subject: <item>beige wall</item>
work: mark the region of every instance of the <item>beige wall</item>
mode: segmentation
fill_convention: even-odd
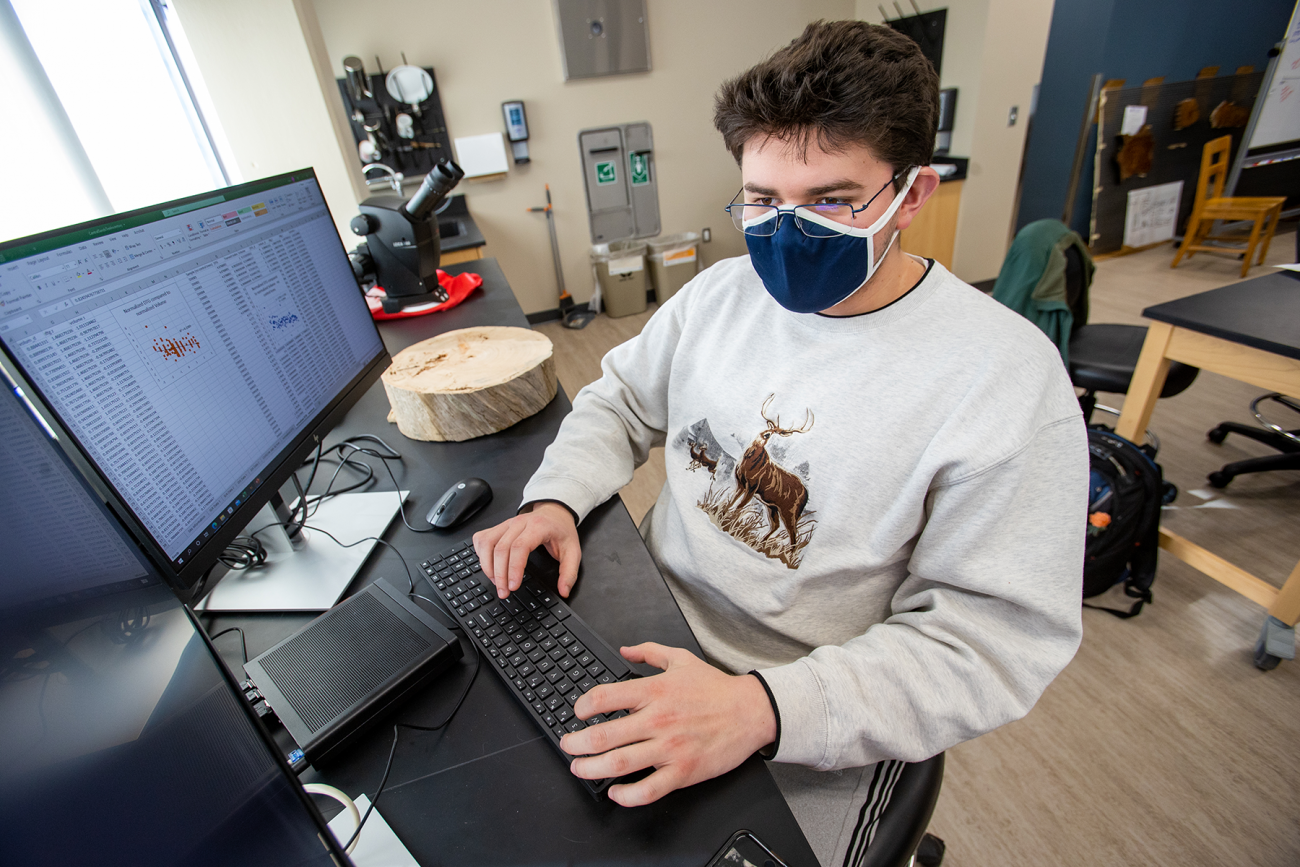
[[[976,281],[996,277],[1010,241],[1011,222],[1033,88],[1040,81],[1053,5],[1051,0],[989,0],[979,84],[979,97],[972,130],[970,175],[964,187],[954,253],[954,271],[965,280]],[[1010,107],[1019,106],[1019,119],[1014,127],[1007,124]]]
[[[346,227],[364,190],[333,79],[341,74],[341,57],[354,53],[372,64],[377,53],[387,69],[401,60],[434,67],[452,137],[502,131],[501,101],[523,98],[527,105],[532,163],[511,168],[506,180],[461,184],[473,214],[527,313],[556,307],[556,291],[544,218],[524,210],[544,201],[543,184],[552,187],[565,277],[569,290],[580,302],[590,297],[589,237],[576,134],[583,127],[640,120],[653,124],[663,230],[667,232],[713,228],[714,241],[703,248],[706,263],[744,253],[744,244],[721,209],[739,187],[739,173],[711,125],[712,99],[719,84],[796,36],[810,20],[855,17],[878,22],[879,10],[868,0],[648,0],[652,72],[564,83],[552,3],[547,0],[371,0],[174,0],[244,179],[313,165],[318,174],[346,245],[356,241]],[[972,157],[955,240],[954,271],[971,282],[995,276],[1004,256],[1032,86],[1039,80],[1052,0],[949,0],[942,85],[961,88],[953,152]],[[1022,119],[1013,128],[1005,125],[1009,106],[1019,105]]]
[[[173,0],[242,179],[247,181],[308,166],[314,166],[340,232],[351,242],[347,225],[356,210],[357,194],[338,145],[338,140],[313,59],[313,53],[323,58],[318,36],[311,36],[313,11],[306,0]]]
[[[964,185],[954,249],[953,270],[960,278],[973,282],[996,277],[1007,249],[1032,89],[1040,79],[1054,0],[948,0],[944,3],[921,8],[948,8],[940,86],[959,88],[952,154],[970,157],[969,177]],[[881,22],[877,0],[857,0],[856,11],[861,20]],[[1019,106],[1019,119],[1014,127],[1006,124],[1010,107]]]
[[[590,245],[577,136],[581,128],[646,119],[653,127],[663,232],[667,233],[711,227],[714,241],[702,249],[708,262],[744,253],[743,237],[732,229],[722,209],[739,188],[739,172],[712,126],[712,100],[719,84],[793,38],[812,20],[853,17],[853,0],[709,0],[649,0],[648,10],[652,72],[564,82],[553,5],[549,0],[387,0],[362,4],[349,0],[315,0],[315,10],[332,69],[340,76],[342,57],[355,53],[372,69],[377,54],[388,69],[399,62],[402,51],[410,62],[434,67],[450,134],[457,137],[503,131],[502,101],[524,99],[531,133],[529,165],[511,166],[507,179],[459,185],[487,241],[486,255],[497,256],[526,313],[556,308],[557,296],[545,219],[525,209],[544,203],[544,183],[551,186],[566,285],[579,302],[591,294]]]

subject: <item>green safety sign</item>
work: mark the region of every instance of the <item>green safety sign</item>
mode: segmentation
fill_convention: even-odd
[[[643,153],[631,153],[629,156],[631,180],[632,185],[645,185],[650,183],[648,157]]]
[[[616,183],[617,179],[616,174],[616,167],[615,163],[611,161],[599,162],[596,165],[596,181],[598,185],[604,185]]]

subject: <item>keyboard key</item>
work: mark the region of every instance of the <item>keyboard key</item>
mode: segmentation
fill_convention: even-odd
[[[527,678],[535,673],[535,667],[529,662],[525,662],[521,665],[516,666],[516,670],[519,675]]]
[[[541,642],[551,640],[549,632],[538,624],[530,633],[532,638],[540,644]]]
[[[580,657],[588,653],[585,647],[575,640],[567,649],[570,654],[581,662]]]
[[[567,608],[567,606],[557,605],[556,607],[549,609],[552,617],[559,621],[563,621],[569,617],[571,612]]]
[[[516,653],[508,657],[511,665],[517,668],[527,662],[527,658],[522,654]]]
[[[526,638],[525,640],[519,643],[519,650],[526,654],[530,654],[533,650],[538,649],[537,643],[530,638]],[[591,662],[584,662],[580,657],[579,662],[585,666]],[[594,657],[592,657],[592,661],[594,661]]]
[[[488,636],[492,638],[495,638],[502,635],[502,630],[499,625],[493,624],[488,627],[485,631]]]
[[[543,656],[539,661],[536,661],[536,666],[538,671],[544,674],[549,672],[555,668],[555,663],[547,657]]]
[[[586,720],[587,725],[590,726],[597,725],[606,721],[606,717],[600,714],[596,714]]]
[[[527,685],[525,679],[517,674],[512,681],[516,688],[523,691]]]
[[[455,610],[457,616],[463,618],[467,616],[469,612],[462,606],[458,606]]]
[[[558,722],[552,713],[546,712],[543,716],[543,722],[549,727],[557,726]]]
[[[527,678],[527,683],[530,688],[536,688],[547,682],[545,675],[534,673]]]
[[[564,694],[571,692],[574,688],[574,682],[562,674],[560,678],[552,682],[559,693]]]
[[[536,663],[543,659],[547,658],[545,651],[538,647],[528,654],[529,659],[533,662]]]
[[[560,668],[554,668],[550,672],[546,673],[546,677],[549,682],[553,684],[565,679],[565,673]]]
[[[545,704],[546,708],[551,711],[556,711],[565,705],[563,697],[557,694],[546,699]]]
[[[615,682],[615,678],[608,672],[604,672],[596,678],[597,682],[600,684],[607,684]]]
[[[544,592],[538,595],[539,601],[547,608],[552,608],[559,604],[559,599],[553,594],[549,592]]]
[[[488,650],[489,654],[493,657],[496,658],[501,656],[501,652],[497,648],[489,647]]]
[[[565,727],[568,732],[575,732],[583,729],[587,726],[582,720],[575,718],[567,723]]]
[[[497,658],[495,661],[499,666],[504,669],[508,666],[508,661],[503,658]]]
[[[584,653],[577,657],[578,663],[584,667],[584,668],[592,664],[596,661],[594,656],[588,651],[584,651]],[[521,645],[521,650],[527,652],[526,648]]]
[[[564,697],[569,704],[572,705],[580,698],[582,693],[579,689],[576,688],[571,691],[567,692]]]
[[[548,652],[558,647],[559,646],[555,639],[548,634],[546,634],[545,638],[539,639],[539,647]]]
[[[503,648],[511,643],[509,637],[503,634],[502,635],[498,629],[498,633],[492,641],[493,645],[498,648]]]
[[[510,631],[510,638],[517,643],[521,643],[528,638],[527,634],[521,629],[515,628]]]
[[[551,730],[559,737],[563,737],[563,735],[567,733],[565,729],[562,725],[556,724]]]
[[[570,658],[564,649],[560,647],[556,647],[549,652],[549,656],[554,662],[561,663],[566,659],[570,659]]]
[[[607,715],[606,720],[613,720],[620,719],[624,717],[628,716],[628,711],[620,709],[612,713]]]
[[[566,632],[556,639],[560,645],[567,648],[573,645],[576,640],[571,634]]]
[[[540,699],[545,699],[554,694],[553,688],[548,684],[544,683],[538,687],[535,691],[536,696]]]
[[[465,610],[471,613],[481,607],[481,603],[474,599],[471,599],[464,604]]]
[[[542,714],[546,712],[546,709],[544,703],[540,701],[532,701],[531,705],[538,714]]]
[[[481,611],[475,615],[474,619],[479,625],[479,627],[485,629],[493,627],[493,623],[491,619],[485,611]]]
[[[567,706],[562,703],[554,712],[558,721],[562,723],[566,723],[573,718],[573,711]]]
[[[558,665],[561,670],[566,672],[576,667],[577,663],[571,657],[566,654],[558,661]]]
[[[598,662],[588,665],[586,669],[589,675],[593,678],[598,678],[605,670],[603,666]]]
[[[597,684],[595,680],[589,677],[587,677],[580,680],[577,685],[579,690],[584,693],[588,692]]]

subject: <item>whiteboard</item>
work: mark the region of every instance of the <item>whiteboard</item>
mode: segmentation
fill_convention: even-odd
[[[1287,29],[1285,44],[1277,65],[1256,127],[1250,143],[1250,148],[1255,148],[1300,140],[1300,3],[1298,3]]]

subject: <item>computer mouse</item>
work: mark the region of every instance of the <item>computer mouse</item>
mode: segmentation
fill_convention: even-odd
[[[452,485],[439,499],[428,512],[426,519],[430,525],[442,529],[449,529],[462,524],[490,502],[492,498],[492,490],[487,482],[479,478],[466,478]]]

